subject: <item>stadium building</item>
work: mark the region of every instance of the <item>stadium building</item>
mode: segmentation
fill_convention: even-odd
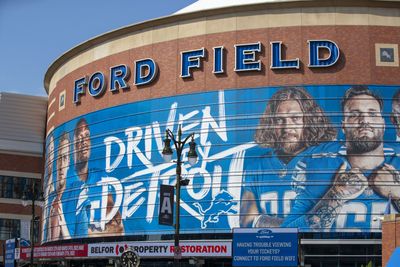
[[[141,266],[163,266],[174,263],[174,226],[160,224],[160,186],[176,184],[176,161],[164,161],[163,154],[167,129],[177,137],[180,128],[184,138],[194,132],[198,162],[192,166],[188,161],[189,144],[183,148],[182,179],[191,181],[180,188],[180,241],[183,265],[232,266],[232,230],[243,228],[286,228],[299,230],[299,265],[311,266],[381,266],[381,218],[389,204],[394,211],[400,207],[399,147],[400,79],[399,55],[400,33],[400,1],[297,1],[271,0],[211,1],[201,0],[169,16],[147,21],[105,33],[70,49],[50,66],[45,76],[45,87],[49,97],[46,131],[46,161],[44,181],[45,205],[43,210],[41,259],[50,257],[44,247],[67,247],[71,255],[61,254],[78,267],[83,263],[110,266],[128,248],[136,249],[141,259]],[[177,157],[173,148],[173,160]]]

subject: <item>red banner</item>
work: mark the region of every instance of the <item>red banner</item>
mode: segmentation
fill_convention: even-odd
[[[50,258],[54,258],[77,257],[88,257],[88,248],[87,244],[69,244],[67,245],[43,246],[39,246],[34,248],[34,258],[39,258],[43,259]],[[31,248],[29,246],[21,248],[20,258],[23,260],[28,260],[30,257]]]

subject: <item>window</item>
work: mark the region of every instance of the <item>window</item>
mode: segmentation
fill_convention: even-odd
[[[64,89],[59,95],[59,111],[63,110],[65,108],[65,104],[66,92]]]
[[[0,217],[0,240],[6,240],[11,238],[15,238],[20,236],[20,229],[21,227],[20,220],[10,219],[1,219]]]
[[[32,183],[35,182],[37,187],[35,188],[40,188],[40,181],[39,179],[8,176],[0,175],[0,198],[21,199],[25,190],[32,187]]]
[[[379,43],[375,44],[375,51],[376,57],[375,55],[376,61],[376,66],[382,66],[397,67],[399,66],[398,51],[398,45],[396,44],[382,44]]]

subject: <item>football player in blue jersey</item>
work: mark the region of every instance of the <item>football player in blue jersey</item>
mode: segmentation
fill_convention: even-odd
[[[101,207],[102,197],[101,171],[93,168],[89,168],[89,160],[91,152],[91,147],[90,130],[88,124],[84,118],[81,118],[78,122],[75,128],[74,135],[74,147],[75,169],[79,179],[71,186],[75,189],[76,211],[76,219],[74,235],[77,237],[93,236],[105,234],[121,235],[124,231],[119,210],[110,221],[104,224],[101,220],[101,210],[105,208],[107,213],[112,209],[114,202],[112,194],[109,191],[107,198],[107,207]]]
[[[384,145],[383,139],[385,127],[385,122],[382,115],[383,103],[381,98],[364,86],[356,86],[347,90],[342,102],[343,121],[342,126],[346,139],[344,144],[332,144],[337,147],[337,153],[315,153],[306,164],[306,185],[297,196],[292,212],[284,221],[283,226],[292,227],[298,227],[305,231],[309,230],[326,231],[336,230],[341,231],[345,230],[358,231],[379,231],[379,222],[373,218],[382,214],[390,196],[396,203],[400,197],[400,178],[398,170],[400,162],[392,146]]]
[[[292,187],[292,174],[298,161],[308,154],[310,149],[323,142],[334,140],[336,136],[336,132],[320,107],[305,89],[297,87],[289,87],[277,91],[269,100],[255,135],[255,140],[259,145],[268,149],[265,154],[246,166],[246,171],[243,186],[240,213],[240,226],[245,227],[266,227],[279,226],[282,222],[284,217],[289,213],[296,194]]]
[[[393,96],[392,101],[392,106],[391,121],[394,126],[395,126],[396,130],[396,141],[400,141],[400,89],[398,90],[397,90]]]

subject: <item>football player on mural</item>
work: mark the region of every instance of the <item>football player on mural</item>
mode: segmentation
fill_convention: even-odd
[[[75,160],[74,165],[76,173],[78,177],[78,181],[73,184],[73,187],[76,192],[76,218],[74,236],[79,237],[92,236],[106,234],[123,234],[124,230],[119,210],[110,221],[102,224],[101,212],[102,186],[99,182],[103,173],[99,170],[94,168],[89,168],[89,161],[91,153],[91,142],[89,125],[86,120],[83,118],[78,121],[74,131],[74,156]],[[110,211],[114,203],[112,194],[108,193],[106,213]]]
[[[393,96],[392,101],[392,106],[391,121],[395,127],[396,131],[396,141],[400,141],[400,89],[398,90],[397,90]]]
[[[296,197],[296,193],[292,186],[292,175],[299,160],[308,155],[321,143],[334,140],[336,136],[336,132],[321,108],[305,89],[297,87],[289,87],[277,91],[268,102],[255,134],[255,140],[259,145],[270,149],[267,153],[249,165],[246,169],[242,193],[240,213],[240,226],[245,227],[270,227],[282,225],[283,218],[289,214],[292,204],[292,200]]]
[[[49,203],[51,197],[54,192],[53,176],[54,154],[54,138],[52,134],[51,134],[48,139],[48,143],[46,151],[46,162],[44,179],[43,188],[44,197],[45,201],[44,202],[43,213],[43,218],[48,218],[49,213],[50,209]],[[48,236],[48,232],[47,232],[49,227],[48,222],[49,224],[48,219],[44,219],[43,230],[43,241],[46,241]]]
[[[61,135],[57,151],[58,151],[58,155],[56,165],[57,169],[56,188],[56,196],[53,201],[51,205],[50,212],[50,227],[48,230],[48,241],[53,240],[51,241],[62,239],[69,239],[70,235],[64,215],[64,203],[62,199],[66,187],[67,173],[69,168],[70,156],[70,141],[68,135],[69,134],[65,132],[61,134]]]
[[[356,86],[347,90],[342,101],[342,109],[343,115],[342,128],[346,139],[343,145],[338,142],[331,145],[337,147],[337,153],[319,153],[307,158],[305,174],[306,178],[305,186],[297,196],[294,206],[290,215],[286,217],[283,226],[298,227],[307,230],[329,231],[333,229],[346,229],[374,231],[379,229],[379,221],[373,217],[383,214],[389,198],[389,195],[395,204],[400,197],[400,179],[399,172],[395,169],[399,168],[399,160],[393,148],[394,145],[389,146],[383,143],[385,124],[382,114],[383,108],[383,102],[381,98],[364,86]]]
[[[48,146],[46,152],[47,150],[46,163],[46,173],[44,185],[44,194],[45,196],[49,196],[54,190],[53,177],[53,171],[54,151],[54,139],[53,135],[50,135],[49,140]]]

